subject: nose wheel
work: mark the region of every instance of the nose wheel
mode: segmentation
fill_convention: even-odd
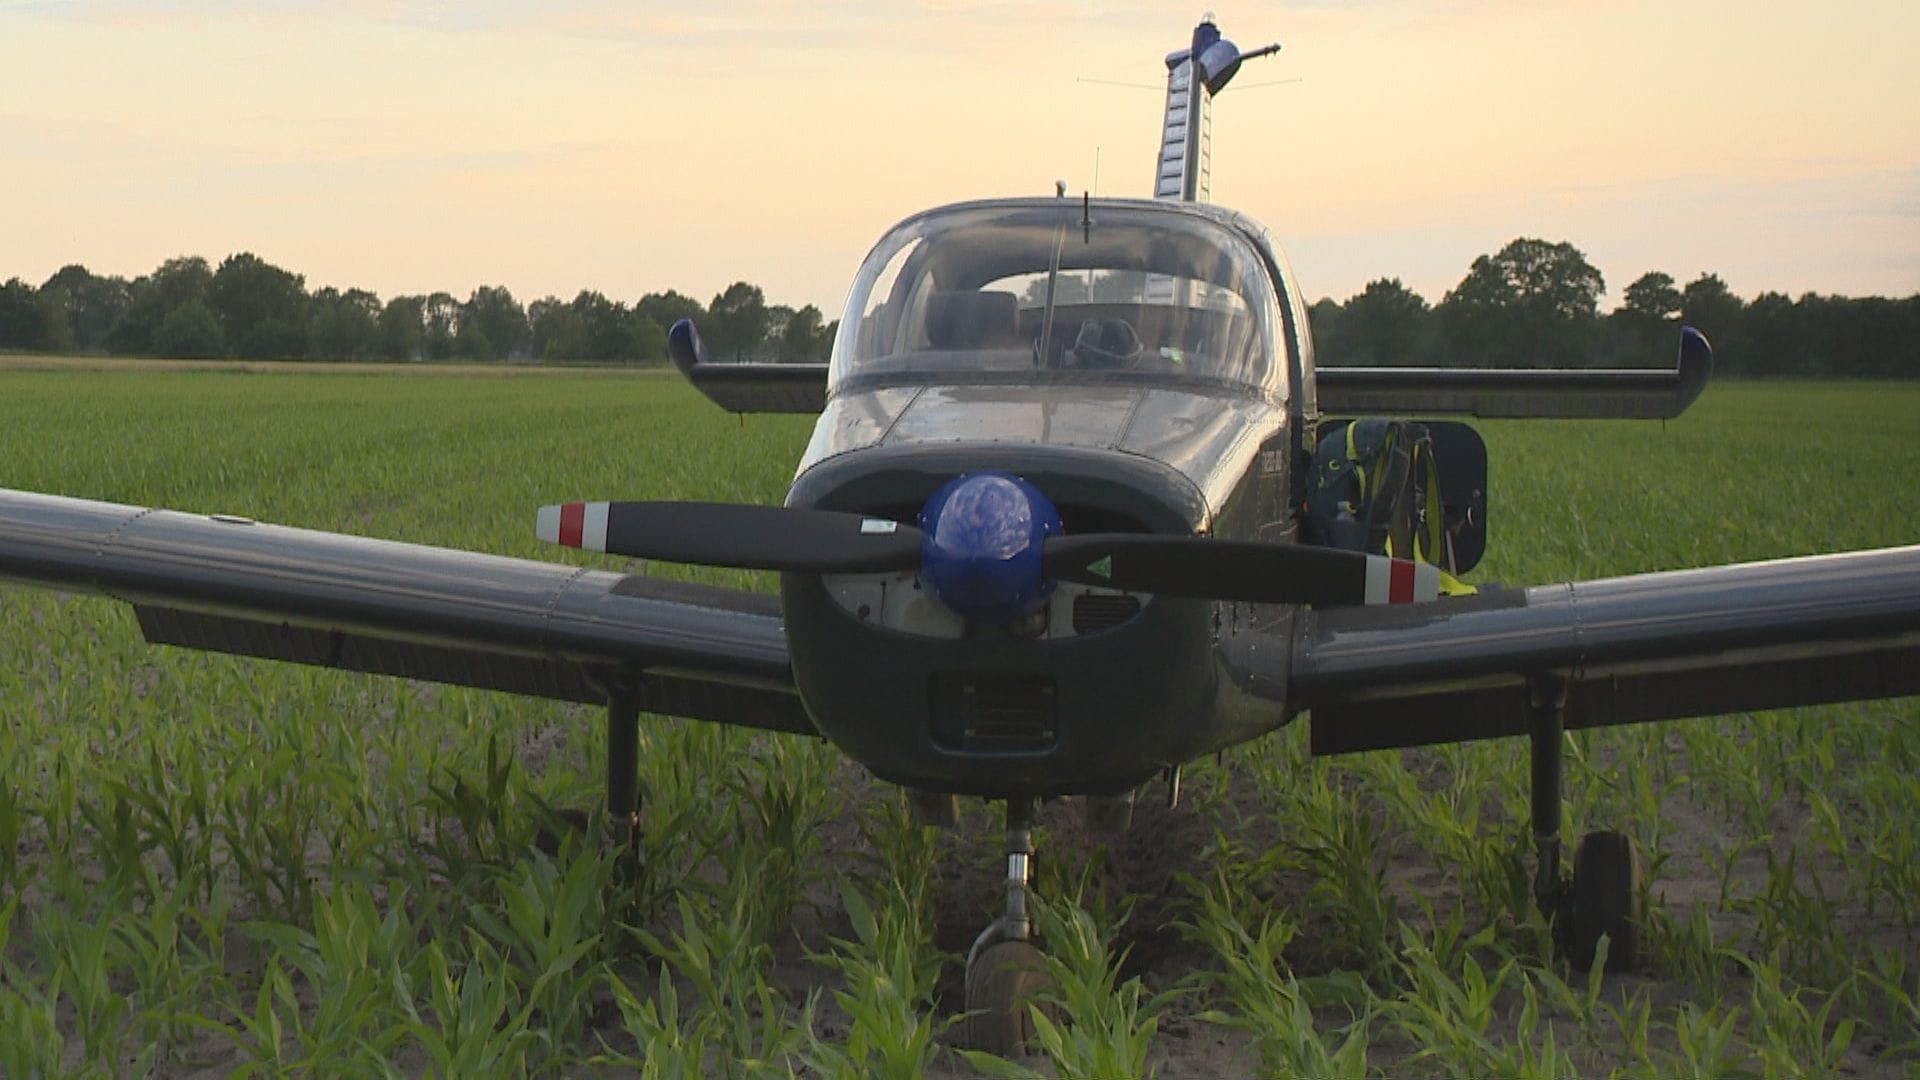
[[[1027,902],[1031,874],[1032,826],[1036,810],[1035,799],[1025,797],[1008,799],[1006,814],[1006,900],[1003,914],[980,933],[968,954],[965,976],[966,1041],[970,1047],[1008,1058],[1025,1053],[1034,1034],[1031,1010],[1044,990],[1051,986],[1042,951],[1033,943],[1033,929]]]

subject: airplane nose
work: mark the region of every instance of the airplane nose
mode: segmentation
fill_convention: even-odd
[[[1062,533],[1061,516],[1046,495],[1027,481],[1008,473],[965,474],[947,482],[930,496],[919,515],[923,533],[921,578],[943,605],[968,620],[1006,625],[1040,608],[1055,584],[1042,574],[1042,546],[1046,537]]]

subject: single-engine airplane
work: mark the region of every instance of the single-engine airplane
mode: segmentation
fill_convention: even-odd
[[[1621,833],[1590,834],[1564,871],[1559,831],[1562,746],[1567,729],[1920,693],[1920,546],[1438,597],[1486,544],[1486,450],[1469,427],[1443,418],[1402,432],[1401,450],[1354,463],[1384,474],[1346,500],[1361,539],[1343,546],[1307,506],[1339,456],[1332,416],[1677,417],[1703,390],[1712,358],[1705,338],[1684,330],[1675,367],[1661,370],[1316,369],[1302,296],[1268,231],[1244,215],[1207,204],[1210,103],[1247,57],[1206,20],[1172,56],[1155,199],[1007,198],[942,207],[910,217],[883,236],[855,276],[829,364],[714,364],[690,322],[672,327],[669,351],[692,384],[725,409],[820,414],[783,507],[576,501],[539,510],[535,527],[548,541],[629,556],[781,571],[779,596],[44,494],[0,491],[0,577],[130,602],[148,641],[605,705],[612,818],[637,816],[636,727],[647,712],[826,738],[937,820],[961,794],[1005,803],[1007,904],[967,957],[971,1042],[1003,1051],[1024,1042],[1038,953],[1026,907],[1037,801],[1076,795],[1105,823],[1123,824],[1143,783],[1308,714],[1317,755],[1523,734],[1530,740],[1537,897],[1583,967],[1608,934],[1610,967],[1633,962],[1636,855]]]

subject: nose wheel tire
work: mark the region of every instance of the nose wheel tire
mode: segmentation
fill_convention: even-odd
[[[967,967],[965,983],[965,1005],[968,1013],[966,1039],[969,1047],[1003,1057],[1017,1057],[1028,1052],[1034,1033],[1031,1010],[1038,994],[1051,986],[1042,952],[1026,941],[1005,941],[987,947]]]
[[[1566,954],[1576,970],[1590,970],[1598,943],[1603,934],[1610,940],[1604,969],[1610,973],[1632,970],[1639,960],[1639,928],[1641,921],[1641,863],[1631,839],[1618,831],[1602,831],[1585,834],[1575,855],[1567,922]]]

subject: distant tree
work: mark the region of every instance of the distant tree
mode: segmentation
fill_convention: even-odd
[[[198,300],[188,300],[172,309],[163,320],[155,335],[154,350],[158,355],[169,358],[217,358],[225,355],[221,325],[217,317],[207,305]]]
[[[303,277],[273,265],[248,252],[229,256],[214,273],[207,295],[208,306],[220,320],[223,336],[232,354],[249,358],[283,358],[304,356],[306,349],[307,300]]]
[[[205,259],[197,256],[182,256],[166,260],[150,274],[139,278],[130,284],[128,302],[108,332],[106,344],[111,351],[132,355],[145,355],[157,352],[156,335],[166,316],[176,308],[190,301],[205,304],[211,287],[213,270]]]
[[[1703,332],[1715,346],[1715,370],[1720,375],[1735,375],[1745,373],[1749,353],[1740,340],[1745,303],[1732,293],[1721,277],[1711,273],[1703,273],[1682,288],[1681,323]]]
[[[479,361],[490,361],[498,358],[497,349],[478,322],[462,318],[458,323],[458,328],[452,340],[452,355],[462,358]]]
[[[792,307],[782,304],[767,305],[767,313],[761,338],[749,349],[749,358],[760,361],[779,361],[787,324],[796,313]]]
[[[457,350],[456,337],[460,308],[458,301],[448,293],[436,291],[425,298],[423,310],[424,323],[421,342],[421,353],[426,359],[443,360],[452,358]]]
[[[1053,276],[1053,300],[1056,305],[1086,303],[1092,299],[1092,286],[1086,273],[1062,272]],[[1020,306],[1027,308],[1044,307],[1047,299],[1048,275],[1036,274],[1028,282],[1019,299]]]
[[[585,290],[577,295],[571,306],[576,315],[580,318],[586,344],[585,354],[573,358],[603,361],[613,361],[626,358],[629,331],[621,305],[597,291]]]
[[[122,278],[95,276],[80,264],[68,264],[50,277],[38,290],[42,303],[58,309],[65,326],[54,334],[69,348],[85,351],[99,351],[107,348],[109,332],[130,302],[129,284]]]
[[[652,318],[629,311],[626,316],[630,326],[633,343],[633,361],[642,364],[660,364],[665,362],[667,341],[666,330]]]
[[[308,335],[309,354],[315,358],[346,360],[369,358],[380,353],[380,319],[382,307],[377,296],[365,290],[351,289],[343,293],[331,286],[314,293],[310,299]]]
[[[1650,270],[1625,288],[1620,306],[1606,318],[1611,362],[1617,366],[1652,366],[1658,361],[1670,362],[1678,340],[1676,319],[1682,307],[1682,296],[1672,277],[1664,272]]]
[[[555,297],[548,296],[529,304],[527,310],[530,327],[532,355],[538,359],[552,361],[573,358],[585,350],[584,337],[579,326],[579,321],[567,304]]]
[[[1688,283],[1681,293],[1681,317],[1683,322],[1700,330],[1710,338],[1729,336],[1733,331],[1744,306],[1740,298],[1734,295],[1722,279],[1711,273],[1702,273],[1699,277]]]
[[[1343,305],[1343,361],[1363,366],[1399,366],[1434,362],[1430,308],[1425,298],[1405,287],[1398,278],[1374,280]]]
[[[1519,237],[1494,255],[1476,257],[1465,279],[1443,299],[1439,312],[1456,363],[1471,366],[1537,366],[1543,363],[1572,366],[1588,361],[1596,330],[1598,297],[1605,291],[1604,277],[1574,245]]]
[[[703,328],[708,334],[709,345],[714,354],[736,360],[745,360],[749,352],[766,336],[768,311],[762,289],[744,282],[736,282],[714,298],[709,307],[710,328]]]
[[[819,337],[819,347],[815,358],[820,361],[830,360],[832,351],[836,347],[838,333],[840,326],[840,319],[835,319],[826,325]]]
[[[35,291],[35,302],[40,311],[40,320],[43,327],[43,350],[58,353],[73,353],[77,348],[71,329],[63,292],[43,290]]]
[[[793,312],[784,323],[779,344],[778,359],[783,362],[800,363],[815,361],[821,351],[822,327],[821,323],[822,315],[816,306],[808,304]]]
[[[32,286],[17,277],[0,284],[0,349],[38,350],[46,347],[47,335],[46,314]]]
[[[425,296],[398,296],[388,301],[382,310],[379,321],[378,355],[393,361],[409,361],[421,358],[424,320]]]
[[[1344,306],[1330,297],[1323,297],[1308,308],[1308,321],[1314,345],[1316,365],[1337,366],[1354,362],[1344,358],[1351,353],[1345,340]]]
[[[483,338],[489,346],[487,356],[481,357],[464,347],[461,352],[482,359],[507,359],[524,355],[531,337],[526,311],[505,287],[481,286],[474,291],[460,310],[458,337],[464,342],[472,342],[474,333]]]
[[[669,330],[680,319],[691,319],[704,335],[708,332],[706,309],[696,300],[674,291],[670,290],[664,293],[648,293],[636,301],[633,309],[636,314],[650,319],[664,330]]]
[[[1670,320],[1682,311],[1683,298],[1673,278],[1664,272],[1650,271],[1627,286],[1623,292],[1620,310],[1652,320]]]

